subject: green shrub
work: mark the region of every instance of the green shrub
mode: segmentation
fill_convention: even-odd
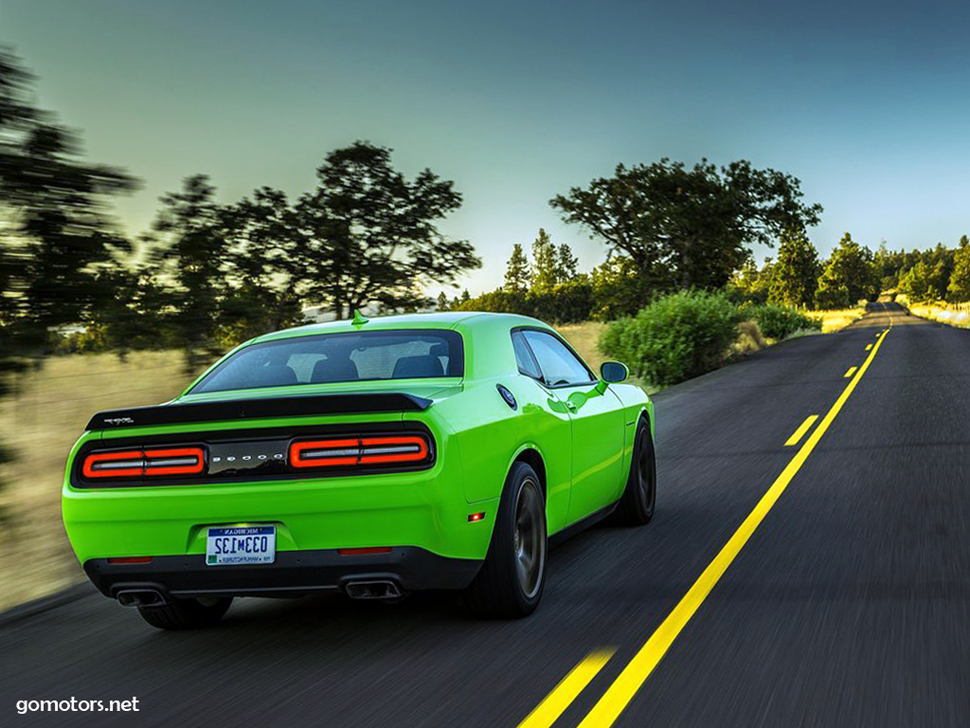
[[[785,339],[800,331],[821,331],[822,323],[820,319],[810,317],[794,308],[772,304],[765,304],[742,307],[741,314],[743,318],[756,321],[763,335],[773,339]]]
[[[609,326],[600,337],[600,348],[605,354],[623,361],[642,379],[659,386],[671,385],[713,370],[723,362],[730,347],[738,337],[737,325],[741,319],[739,310],[724,293],[685,291],[659,298],[632,317],[620,319]]]

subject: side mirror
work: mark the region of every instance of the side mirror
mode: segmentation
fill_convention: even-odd
[[[600,375],[602,380],[608,383],[619,383],[625,381],[629,376],[629,369],[625,364],[614,361],[606,361],[601,364],[600,371]]]

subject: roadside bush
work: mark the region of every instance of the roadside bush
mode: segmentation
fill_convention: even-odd
[[[800,331],[822,331],[822,320],[808,316],[794,308],[772,304],[741,307],[741,314],[744,318],[756,321],[762,334],[767,337],[778,340],[787,338]]]
[[[654,385],[667,386],[701,375],[718,367],[724,360],[730,347],[739,338],[737,325],[741,319],[739,310],[724,293],[711,293],[699,291],[683,291],[660,298],[638,312],[636,316],[620,319],[609,326],[600,337],[600,349],[606,354],[626,363],[636,375]]]

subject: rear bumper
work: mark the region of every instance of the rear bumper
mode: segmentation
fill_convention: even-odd
[[[395,581],[404,591],[461,589],[471,583],[483,563],[479,560],[442,557],[419,547],[399,547],[386,554],[340,555],[336,549],[285,551],[277,552],[274,564],[229,566],[206,566],[204,555],[155,556],[149,564],[110,564],[107,559],[90,559],[84,563],[85,572],[96,587],[105,595],[113,598],[123,590],[155,589],[170,597],[182,598],[206,596],[298,596],[327,590],[342,590],[349,582],[383,580]]]

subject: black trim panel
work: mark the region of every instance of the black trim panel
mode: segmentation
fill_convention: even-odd
[[[550,547],[558,546],[569,539],[590,527],[610,516],[619,504],[619,498],[618,500],[595,512],[573,523],[550,536],[549,541]]]
[[[96,430],[169,424],[297,416],[425,411],[432,404],[432,400],[404,393],[383,393],[345,394],[230,400],[232,401],[160,405],[105,411],[95,414],[87,424],[86,430]]]
[[[390,553],[341,556],[336,549],[319,550],[279,551],[274,564],[229,566],[206,566],[203,554],[180,556],[157,556],[148,564],[110,564],[107,559],[92,559],[85,562],[84,569],[92,583],[106,596],[113,597],[123,589],[157,589],[166,595],[176,597],[215,596],[296,596],[321,591],[342,589],[351,581],[391,580],[407,591],[447,589],[461,589],[469,585],[480,569],[482,561],[442,557],[420,547],[394,547]]]

